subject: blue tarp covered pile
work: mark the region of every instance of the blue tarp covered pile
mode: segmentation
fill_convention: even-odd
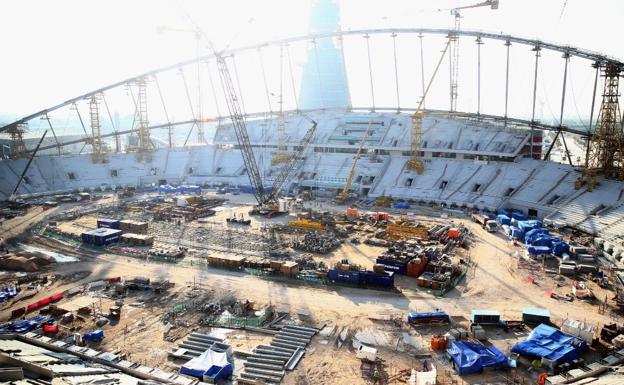
[[[508,365],[507,357],[499,350],[493,346],[487,347],[481,344],[467,341],[454,341],[451,346],[447,349],[447,353],[452,357],[455,368],[460,375],[480,372],[485,368],[506,368]]]
[[[15,322],[3,325],[0,329],[0,334],[15,333],[23,333],[31,331],[36,329],[40,327],[44,323],[48,320],[48,317],[40,315],[39,316],[35,316],[28,319],[15,321]]]
[[[168,184],[166,185],[160,185],[158,191],[161,193],[181,193],[186,194],[193,193],[198,194],[202,192],[200,186],[194,185],[183,185],[176,187]]]
[[[397,202],[393,204],[393,208],[398,209],[409,209],[410,207],[410,205],[406,202]]]
[[[526,221],[528,218],[521,212],[515,211],[511,213],[511,216],[512,218],[517,220],[518,221]]]
[[[5,288],[1,290],[0,291],[0,303],[2,303],[17,296],[18,294],[17,290],[14,288]]]
[[[199,378],[203,380],[204,376],[209,377],[212,381],[214,383],[230,378],[233,372],[233,366],[227,359],[227,354],[224,352],[217,352],[212,350],[208,350],[196,357],[190,360],[180,368],[180,373],[183,374]]]
[[[86,333],[83,335],[83,339],[87,341],[101,341],[104,337],[104,332],[101,330],[96,330],[96,331],[88,333]]]
[[[544,358],[551,361],[564,362],[568,363],[580,357],[583,352],[587,349],[587,343],[583,340],[566,334],[553,327],[543,324],[541,324],[533,330],[526,340],[517,343],[512,347],[511,351],[524,356]]]
[[[448,314],[440,311],[441,312],[434,312],[422,313],[412,312],[408,313],[408,323],[416,323],[439,322],[450,322],[450,318]]]
[[[557,237],[554,237],[549,234],[548,230],[540,228],[533,229],[526,232],[524,238],[526,244],[529,245],[528,250],[529,254],[534,254],[532,255],[551,253],[556,256],[560,256],[564,253],[569,253],[569,244]],[[546,247],[549,250],[544,251]]]

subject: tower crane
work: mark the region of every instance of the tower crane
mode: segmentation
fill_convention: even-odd
[[[408,170],[417,172],[420,176],[424,171],[424,165],[420,157],[420,151],[422,136],[422,120],[423,116],[422,107],[433,82],[437,74],[446,53],[451,43],[450,38],[445,45],[438,62],[430,79],[426,88],[425,89],[417,107],[412,117],[412,125],[410,141],[411,147],[411,158],[406,162],[405,166]]]
[[[474,8],[489,6],[493,10],[498,9],[499,4],[499,0],[487,0],[482,2],[470,5],[458,7],[450,9],[451,16],[454,16],[454,33],[449,35],[449,40],[451,41],[450,52],[450,111],[456,111],[457,107],[458,87],[459,63],[459,36],[461,16],[460,10]]]
[[[372,125],[372,119],[371,119],[364,133],[355,156],[349,173],[346,180],[344,187],[336,198],[335,201],[336,204],[344,204],[348,200],[349,196],[349,192],[355,172],[357,163],[360,158],[364,145],[369,133],[370,129]]]

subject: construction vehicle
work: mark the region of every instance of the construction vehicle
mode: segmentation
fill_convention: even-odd
[[[232,217],[226,219],[227,224],[236,224],[248,226],[251,225],[251,219],[247,219],[245,220],[243,215],[241,212],[240,217],[235,216],[237,215],[233,213]]]
[[[288,221],[288,227],[301,229],[321,231],[325,231],[326,227],[319,222],[304,218],[299,219]]]
[[[365,143],[372,125],[372,118],[369,122],[367,127],[360,142],[359,146],[354,158],[351,168],[344,186],[342,190],[339,194],[334,201],[335,204],[344,204],[349,198],[349,191],[351,187],[353,178],[355,173],[357,163],[360,157]]]
[[[498,223],[494,220],[491,219],[491,218],[484,214],[477,213],[473,213],[471,217],[472,221],[481,225],[481,227],[489,232],[496,232],[498,229]]]

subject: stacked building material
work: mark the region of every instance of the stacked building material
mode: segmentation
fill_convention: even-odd
[[[148,230],[148,222],[142,222],[131,220],[120,220],[119,223],[119,227],[122,231],[127,232],[138,234],[146,234]]]
[[[292,247],[297,250],[318,253],[325,254],[337,248],[341,243],[333,233],[329,232],[325,233],[313,232],[307,232],[302,240],[293,241]]]
[[[126,233],[121,236],[121,241],[128,244],[133,245],[144,246],[148,246],[153,245],[154,241],[154,237],[143,234]]]
[[[286,370],[293,370],[303,356],[307,346],[310,342],[312,338],[319,330],[307,327],[289,325],[284,327],[275,334],[269,345],[260,345],[255,348],[250,356],[247,357],[243,364],[244,368],[238,377],[238,382],[243,384],[260,382],[278,384],[283,379]]]

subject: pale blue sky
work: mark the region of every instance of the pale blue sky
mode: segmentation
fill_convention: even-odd
[[[189,28],[188,14],[220,48],[229,43],[235,46],[306,33],[309,8],[309,0],[231,0],[227,1],[199,0],[167,1],[163,0],[105,1],[63,0],[23,0],[0,2],[0,44],[3,54],[0,76],[0,113],[21,115],[33,112],[109,83],[164,65],[193,57],[196,53],[193,37],[183,33],[158,34],[155,27],[162,25],[179,28]],[[620,0],[568,0],[562,15],[563,0],[500,0],[499,10],[484,8],[463,11],[462,28],[502,32],[574,45],[624,58],[624,46],[620,41],[624,3]],[[470,0],[453,1],[395,0],[341,0],[343,29],[387,27],[451,27],[452,19],[447,11],[434,11],[478,2]],[[545,116],[558,115],[558,83],[561,69],[554,56],[551,62],[545,59],[542,76],[553,90],[540,97],[541,114]],[[417,100],[419,79],[405,74],[420,71],[405,64],[399,69],[403,75],[405,100],[402,104],[411,106]],[[581,74],[585,67],[572,67],[576,97],[581,111],[587,103],[579,96],[591,87],[592,77],[590,72]],[[352,91],[363,99],[368,90],[361,68],[353,70]],[[394,101],[394,88],[380,76],[378,83],[379,100]],[[484,84],[484,97],[495,99],[500,96],[499,81],[492,80],[492,84]],[[405,41],[400,47],[400,56],[414,58],[416,47]],[[348,66],[360,61],[363,45],[348,50],[353,58],[347,57]],[[387,57],[390,38],[374,44]],[[518,87],[530,84],[530,72],[517,77]],[[460,86],[460,93],[473,93],[473,79]],[[467,54],[461,63],[470,68],[474,67],[474,54]],[[527,102],[523,92],[517,104],[523,104],[523,109],[517,113],[526,113]],[[491,72],[500,73],[500,66],[492,59]],[[518,67],[527,67],[531,61],[518,58]],[[448,91],[440,84],[438,97],[443,99]],[[493,110],[500,111],[500,97],[492,105]],[[475,109],[473,100],[460,109]],[[388,67],[379,60],[377,68],[383,70]],[[247,90],[259,85],[247,82]],[[499,50],[491,56],[502,59]],[[436,59],[432,48],[431,67]],[[474,43],[467,41],[463,45],[469,46]]]

